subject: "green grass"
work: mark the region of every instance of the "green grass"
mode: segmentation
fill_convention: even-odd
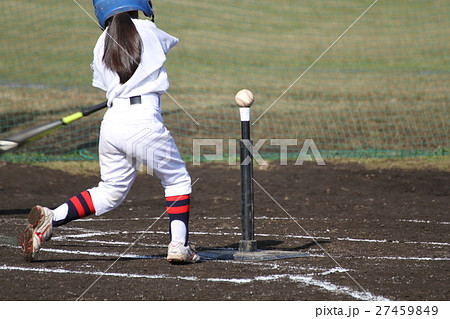
[[[313,138],[322,150],[343,151],[378,150],[423,154],[436,152],[449,146],[449,111],[450,65],[448,35],[450,16],[445,0],[379,1],[299,80],[300,75],[326,50],[373,1],[366,0],[280,1],[225,1],[213,0],[207,1],[169,0],[155,4],[157,26],[180,38],[180,43],[170,52],[166,65],[171,83],[169,91],[175,102],[167,94],[163,98],[163,109],[169,113],[165,118],[183,153],[191,153],[193,138],[233,138],[239,135],[239,121],[233,95],[242,87],[250,88],[257,99],[252,111],[255,120],[297,79],[297,83],[275,104],[253,128],[254,138]],[[92,49],[101,31],[86,13],[72,0],[43,0],[33,3],[23,1],[3,0],[0,4],[1,43],[0,58],[0,115],[1,133],[13,119],[17,129],[24,120],[16,111],[41,112],[36,122],[57,116],[60,109],[74,109],[98,103],[105,95],[90,86]],[[92,0],[78,0],[80,5],[93,17]],[[199,122],[198,126],[180,109],[179,104]],[[81,137],[81,128],[74,140]],[[43,144],[36,151],[46,150]]]
[[[450,172],[450,155],[444,156],[413,157],[405,158],[395,158],[385,159],[375,158],[353,159],[333,159],[325,162],[328,163],[338,165],[355,163],[363,166],[368,169],[391,169],[414,170],[436,170],[444,172]]]

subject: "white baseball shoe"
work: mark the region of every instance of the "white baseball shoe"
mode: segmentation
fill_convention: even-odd
[[[200,261],[200,256],[197,254],[191,249],[190,245],[186,246],[184,246],[181,242],[177,242],[173,241],[169,244],[168,249],[167,260],[172,263],[195,263]]]
[[[49,208],[38,206],[34,206],[31,210],[28,216],[28,221],[29,223],[23,233],[21,238],[22,252],[24,258],[27,262],[31,262],[35,260],[39,251],[44,240],[50,240],[52,233],[52,228],[53,212]]]

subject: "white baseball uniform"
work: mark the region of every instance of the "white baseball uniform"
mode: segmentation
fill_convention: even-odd
[[[68,222],[94,214],[101,215],[113,209],[122,203],[129,191],[141,165],[145,165],[158,176],[165,191],[166,210],[170,221],[169,233],[171,242],[168,247],[167,260],[172,261],[195,262],[200,259],[188,246],[188,224],[190,209],[191,180],[170,132],[164,126],[161,114],[160,96],[169,88],[168,77],[163,65],[168,51],[178,42],[176,38],[158,29],[152,21],[132,19],[141,37],[143,45],[140,64],[130,79],[122,85],[117,74],[106,68],[102,60],[104,52],[104,44],[106,32],[102,33],[94,49],[94,60],[92,64],[94,86],[106,91],[109,107],[105,114],[100,128],[99,153],[102,180],[97,186],[72,197],[66,202],[53,210],[36,207],[30,212],[29,223],[22,236],[22,250],[27,261],[31,261],[40,248],[43,240],[51,234],[53,227],[60,227]],[[43,219],[52,217],[52,222],[38,227]]]
[[[91,196],[95,209],[96,215],[100,215],[120,205],[129,191],[141,164],[146,165],[160,179],[165,191],[165,197],[191,194],[191,180],[170,132],[164,126],[161,114],[160,96],[165,93],[169,86],[168,77],[163,65],[166,59],[166,55],[171,48],[178,43],[178,39],[157,28],[155,24],[148,20],[132,19],[142,39],[143,47],[140,64],[131,78],[125,84],[120,84],[119,76],[114,72],[106,68],[102,61],[104,50],[105,31],[100,36],[94,49],[94,59],[91,65],[93,72],[93,85],[105,91],[109,107],[104,116],[100,130],[99,153],[102,181],[95,187],[88,190]],[[132,104],[130,98],[140,96],[141,104]]]

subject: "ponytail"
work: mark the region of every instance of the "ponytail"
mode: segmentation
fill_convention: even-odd
[[[107,68],[117,73],[120,79],[120,83],[123,84],[129,80],[136,70],[141,60],[142,40],[130,16],[127,12],[117,14],[113,17],[111,22],[106,30],[107,33],[105,38],[103,62]]]

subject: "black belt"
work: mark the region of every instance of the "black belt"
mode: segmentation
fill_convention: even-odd
[[[134,96],[129,98],[130,104],[131,105],[138,104],[142,104],[142,100],[141,96]],[[111,106],[113,106],[112,104]]]
[[[139,104],[143,103],[142,102],[141,96],[134,96],[129,98],[130,102],[130,105]]]
[[[137,104],[142,104],[142,100],[140,95],[136,96],[134,96],[130,97],[130,105]]]

